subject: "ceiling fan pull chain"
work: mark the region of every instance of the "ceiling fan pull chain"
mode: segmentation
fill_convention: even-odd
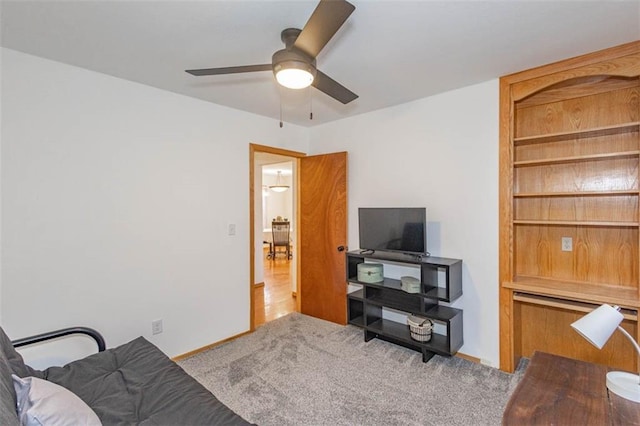
[[[308,94],[309,92],[310,106],[310,120],[313,120],[313,94],[311,90],[311,87],[309,87]]]
[[[279,127],[281,128],[283,127],[282,114],[282,99],[281,90],[279,87],[278,91],[279,97],[279,104],[280,118]]]

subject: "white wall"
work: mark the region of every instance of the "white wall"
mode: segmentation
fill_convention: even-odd
[[[110,347],[142,335],[155,343],[171,357],[243,332],[249,328],[249,142],[307,152],[309,130],[289,124],[281,129],[276,121],[2,48],[2,145],[1,170],[2,292],[0,321],[8,334],[14,338],[71,325],[87,325],[103,332]],[[151,320],[164,319],[164,333],[151,336]],[[226,235],[230,223],[236,224],[236,236]]]
[[[171,357],[247,330],[249,321],[248,142],[313,153],[349,151],[349,247],[357,248],[357,208],[361,206],[426,206],[428,210],[428,248],[433,255],[464,259],[464,296],[453,305],[464,309],[465,344],[461,351],[498,366],[498,81],[494,80],[391,108],[308,129],[290,125],[281,128],[272,120],[222,107],[2,48],[1,163],[1,267],[0,322],[10,335],[16,337],[80,323],[100,329],[111,347],[143,334]],[[150,321],[162,317],[165,333],[151,337]],[[236,237],[227,236],[227,224],[236,223]]]
[[[266,218],[267,222],[265,227],[262,229],[269,229],[268,239],[271,240],[270,230],[271,226],[271,222],[279,216],[283,219],[292,220],[293,216],[293,193],[294,189],[291,175],[283,175],[280,181],[282,184],[290,186],[289,190],[282,192],[276,192],[269,190],[266,205]],[[264,174],[263,177],[263,184],[268,186],[275,185],[277,180],[276,176]]]
[[[357,208],[381,206],[426,206],[428,219],[428,249],[432,255],[463,259],[463,296],[452,305],[464,310],[464,345],[460,352],[480,358],[494,366],[499,366],[498,299],[498,79],[390,108],[315,127],[311,131],[311,153],[348,150],[349,248],[358,248]]]
[[[3,91],[2,89],[3,85],[1,84],[3,71],[2,70],[3,56],[0,52],[0,192],[2,185],[2,158],[1,160],[2,152],[1,145],[2,137],[1,139],[2,131],[2,107]],[[3,323],[3,312],[2,308],[3,304],[2,302],[3,298],[2,273],[2,227],[0,226],[0,327]],[[2,198],[0,193],[0,224],[2,223]]]

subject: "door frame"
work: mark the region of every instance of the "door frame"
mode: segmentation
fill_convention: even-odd
[[[308,155],[306,153],[268,146],[251,143],[249,143],[249,203],[250,213],[249,217],[250,255],[250,271],[249,278],[250,300],[250,332],[255,331],[255,311],[254,307],[255,275],[255,254],[256,250],[255,229],[255,154],[258,152],[267,153],[291,157],[296,163],[296,170],[299,170],[299,159]],[[297,195],[295,207],[295,224],[296,240],[299,244],[300,233],[298,208],[299,198]],[[298,270],[296,275],[298,280],[298,287],[300,284],[300,263],[296,262]],[[296,301],[298,309],[300,308],[300,289],[298,288]],[[297,183],[294,190],[299,191],[299,186]],[[295,178],[299,180],[299,172]]]

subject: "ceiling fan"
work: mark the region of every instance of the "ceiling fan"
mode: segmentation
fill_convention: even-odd
[[[202,76],[265,71],[273,71],[278,83],[288,88],[299,89],[307,87],[311,85],[322,92],[339,101],[346,104],[356,99],[357,95],[316,68],[316,57],[335,34],[355,9],[355,6],[344,0],[321,0],[302,30],[295,28],[287,28],[281,32],[281,39],[285,44],[285,48],[274,53],[270,64],[251,65],[203,69],[185,70],[195,76]]]

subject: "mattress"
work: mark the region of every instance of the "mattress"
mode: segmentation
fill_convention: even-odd
[[[250,424],[221,402],[209,391],[146,339],[140,337],[130,342],[118,347],[94,354],[61,367],[51,367],[42,372],[43,378],[58,384],[72,391],[89,405],[105,425],[129,425],[133,424],[148,425],[246,425]]]

